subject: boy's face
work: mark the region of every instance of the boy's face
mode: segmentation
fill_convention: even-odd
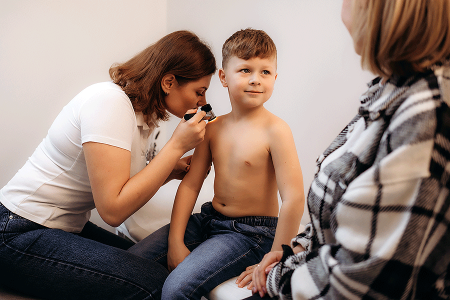
[[[228,61],[224,69],[219,69],[219,77],[223,86],[228,88],[231,102],[246,106],[250,108],[264,104],[271,96],[274,88],[274,84],[277,77],[276,68],[276,57],[262,58],[256,57],[246,60],[233,56]]]

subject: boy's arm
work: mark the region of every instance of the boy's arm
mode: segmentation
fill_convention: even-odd
[[[179,185],[175,198],[171,218],[168,242],[168,267],[171,272],[190,252],[184,244],[184,238],[186,227],[206,175],[211,163],[211,155],[209,145],[209,140],[205,135],[205,140],[200,144],[196,148],[193,155],[189,171]]]
[[[300,165],[293,137],[290,128],[285,122],[280,120],[273,128],[270,133],[271,141],[270,149],[276,176],[277,183],[282,202],[275,237],[271,251],[282,250],[281,244],[285,244],[289,245],[292,238],[297,235],[304,208],[305,197],[304,196],[303,179]]]

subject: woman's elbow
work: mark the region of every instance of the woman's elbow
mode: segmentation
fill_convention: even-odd
[[[104,222],[113,227],[117,227],[124,222],[126,218],[123,218],[125,217],[119,215],[118,213],[114,212],[100,211],[102,210],[97,209],[100,216]]]

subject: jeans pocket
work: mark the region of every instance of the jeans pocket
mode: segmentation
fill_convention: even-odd
[[[18,215],[14,213],[10,212],[8,219],[3,229],[4,233],[22,233],[30,231],[35,230],[46,228],[46,227],[31,221]]]

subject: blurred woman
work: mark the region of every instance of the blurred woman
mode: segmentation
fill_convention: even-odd
[[[450,294],[450,198],[449,194],[450,180],[450,2],[446,0],[343,0],[342,19],[353,39],[355,51],[361,56],[362,66],[379,76],[369,83],[368,91],[362,95],[359,112],[317,160],[317,170],[308,195],[308,204],[311,222],[283,251],[268,254],[258,266],[242,274],[238,281],[246,283],[251,279],[255,299],[267,295],[279,299],[367,299],[448,299]]]

